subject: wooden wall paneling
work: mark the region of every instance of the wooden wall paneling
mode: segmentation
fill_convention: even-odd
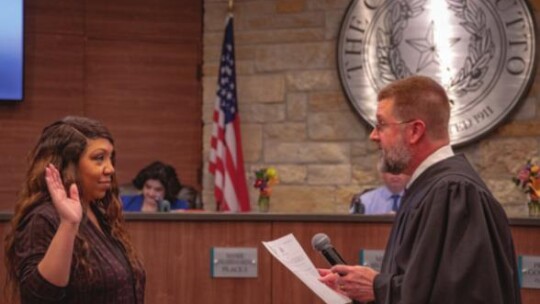
[[[3,150],[3,156],[0,160],[2,171],[0,175],[0,210],[12,210],[27,167],[26,156],[35,143],[43,127],[57,118],[70,114],[82,114],[82,107],[84,99],[83,90],[83,71],[84,41],[82,37],[83,31],[83,3],[79,1],[60,0],[56,1],[26,0],[24,4],[24,33],[25,37],[24,76],[24,100],[19,103],[0,106],[0,146]]]
[[[540,247],[540,230],[538,227],[530,226],[512,226],[512,235],[514,240],[516,253],[519,255],[523,255],[538,254]]]
[[[98,1],[87,2],[86,26],[89,39],[88,78],[88,90],[89,105],[87,112],[102,118],[110,127],[117,139],[119,155],[117,172],[121,183],[128,183],[142,167],[155,160],[161,160],[175,167],[182,183],[201,188],[199,174],[202,164],[202,126],[201,122],[202,108],[202,87],[197,75],[202,56],[202,2],[187,0],[182,1],[162,0],[151,3],[144,1]],[[108,114],[100,113],[99,108],[105,105],[109,107]]]
[[[6,275],[6,268],[4,265],[4,257],[5,259],[4,248],[5,243],[4,241],[7,231],[9,228],[9,222],[2,222],[0,221],[0,254],[0,261],[1,265],[0,270],[0,283],[2,287],[1,289],[0,287],[1,292],[0,293],[0,302],[3,303],[7,302],[4,298],[4,286]]]
[[[235,303],[296,303],[323,303],[319,298],[278,261],[261,245],[261,241],[272,240],[290,233],[294,234],[316,267],[323,268],[328,267],[327,263],[321,255],[311,248],[311,239],[315,233],[325,232],[331,239],[334,246],[348,263],[357,263],[359,249],[384,249],[392,223],[289,222],[277,222],[269,220],[264,222],[207,221],[128,221],[127,226],[136,249],[143,259],[147,273],[146,303]],[[210,277],[210,251],[211,247],[257,247],[259,254],[259,277],[254,279],[214,279]],[[540,231],[538,227],[528,227],[512,226],[517,254],[540,255]],[[521,289],[523,304],[537,303],[540,296],[540,289]],[[4,246],[3,240],[10,224],[6,221],[0,221],[0,249]],[[0,282],[4,282],[5,268],[0,266]],[[0,250],[0,258],[3,259],[3,250]]]
[[[187,46],[183,44],[127,41],[112,41],[90,40],[87,44],[87,99],[86,114],[99,119],[107,124],[116,139],[118,155],[117,173],[121,183],[128,183],[140,169],[155,160],[161,160],[175,166],[182,182],[193,185],[198,185],[197,174],[202,162],[201,149],[202,128],[200,123],[201,109],[199,99],[199,83],[195,80],[197,60],[196,49],[194,45]],[[191,75],[191,80],[186,80],[187,75]]]
[[[266,249],[261,244],[261,239],[269,239],[271,234],[271,223],[208,222],[128,222],[128,227],[133,239],[135,247],[141,254],[147,273],[146,303],[218,303],[222,304],[257,303],[272,303],[271,297],[261,295],[269,295],[271,288],[270,256],[265,253]],[[210,265],[210,251],[211,247],[258,247],[259,259],[259,276],[255,278],[211,278]]]
[[[84,39],[79,36],[44,34],[27,34],[25,38],[25,97],[23,101],[17,104],[0,105],[0,143],[4,156],[0,158],[0,167],[3,171],[0,175],[0,210],[12,210],[18,192],[22,184],[27,167],[26,157],[37,141],[42,129],[50,123],[67,115],[83,115],[84,91],[84,75],[83,71],[84,45]]]
[[[40,33],[47,33],[77,35],[82,36],[84,33],[84,1],[60,0],[51,1],[47,0],[24,0],[24,22],[25,32]]]
[[[0,210],[11,210],[27,166],[25,157],[45,125],[68,114],[89,116],[101,120],[109,126],[119,144],[120,158],[119,178],[121,182],[128,182],[141,167],[156,159],[161,159],[175,166],[183,182],[200,188],[199,174],[202,164],[201,84],[197,72],[202,60],[202,2],[190,0],[126,1],[62,1],[26,0],[25,8],[25,99],[21,104],[0,105],[0,142],[5,156],[0,161],[3,170],[0,176]],[[111,57],[98,51],[111,52]]]
[[[113,2],[105,0],[86,1],[87,15],[87,29],[89,37],[114,38],[124,38],[142,40],[188,41],[200,42],[202,38],[202,1],[186,0],[158,0],[150,2],[143,0],[122,0]]]

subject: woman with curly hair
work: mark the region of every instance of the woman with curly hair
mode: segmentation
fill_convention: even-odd
[[[5,263],[7,270],[7,292],[11,301],[20,296],[20,303],[144,303],[145,274],[142,264],[136,255],[123,225],[122,210],[114,167],[115,161],[114,141],[106,127],[97,121],[81,117],[67,117],[44,128],[37,144],[30,154],[29,167],[19,199],[16,204],[10,231],[5,240]]]
[[[176,173],[175,168],[159,161],[155,161],[141,170],[133,180],[132,183],[135,188],[141,191],[141,194],[133,196],[126,195],[121,197],[122,199],[124,211],[138,211],[147,212],[175,210],[189,209],[190,207],[188,200],[182,200],[177,197],[182,187]]]

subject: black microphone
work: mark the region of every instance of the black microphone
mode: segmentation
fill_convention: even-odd
[[[354,195],[351,201],[350,209],[350,213],[353,214],[365,214],[365,207],[360,198],[362,194],[358,194]]]
[[[171,204],[168,200],[162,199],[157,199],[158,209],[159,212],[170,212],[171,208]]]
[[[348,265],[331,244],[330,239],[326,234],[322,233],[318,233],[313,236],[312,241],[312,245],[314,249],[322,253],[323,255],[329,263],[329,264],[333,266],[339,264]],[[355,304],[361,304],[357,300],[353,300],[352,303]],[[338,273],[338,275],[342,276],[345,274]]]
[[[312,244],[313,248],[321,253],[332,266],[334,265],[341,264],[345,265],[347,264],[331,244],[330,239],[326,234],[322,233],[318,233],[313,236],[312,240]]]

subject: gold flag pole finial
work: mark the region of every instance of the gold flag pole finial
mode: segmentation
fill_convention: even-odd
[[[233,12],[234,4],[234,0],[229,0],[228,3],[228,10],[231,14]]]

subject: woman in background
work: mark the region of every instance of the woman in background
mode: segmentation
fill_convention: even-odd
[[[189,209],[189,204],[187,200],[181,200],[177,198],[182,186],[173,167],[159,161],[155,161],[140,171],[132,182],[134,187],[141,191],[141,194],[133,196],[122,196],[123,207],[124,211],[136,211],[149,212],[174,210]]]
[[[114,141],[106,127],[97,121],[81,117],[67,117],[44,128],[37,144],[30,155],[29,167],[19,200],[16,204],[10,230],[5,241],[5,264],[7,271],[6,290],[11,300],[15,300],[19,294],[21,303],[144,303],[145,273],[141,263],[137,257],[122,223],[122,213],[114,167],[115,160]]]

